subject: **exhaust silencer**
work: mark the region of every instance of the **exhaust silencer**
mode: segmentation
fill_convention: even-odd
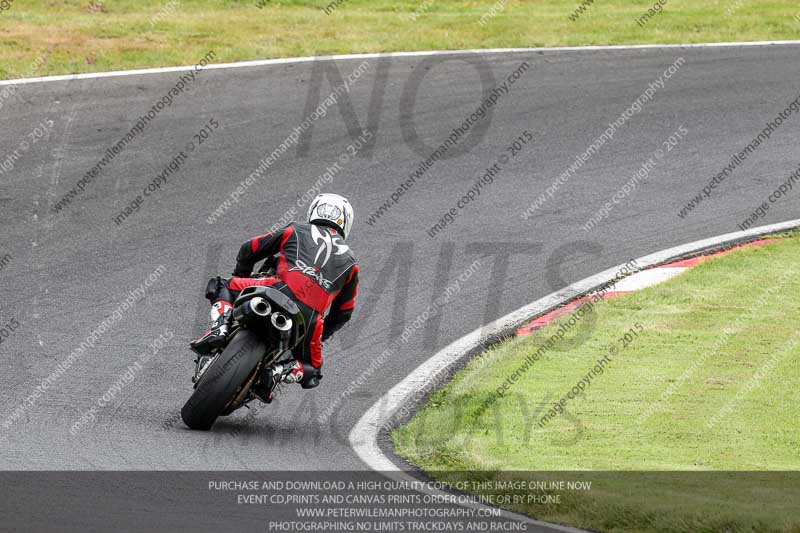
[[[293,323],[292,319],[280,312],[275,312],[270,318],[272,324],[278,334],[280,341],[279,341],[281,349],[287,349],[291,334],[291,331]]]
[[[292,327],[292,319],[288,317],[282,313],[277,312],[271,315],[271,322],[274,328],[280,332],[289,332]]]
[[[238,306],[234,311],[234,318],[241,323],[247,323],[251,321],[265,319],[271,312],[271,307],[269,303],[266,299],[259,297],[255,297],[247,301],[244,305]]]
[[[255,297],[248,302],[248,305],[253,313],[261,317],[265,317],[269,315],[271,311],[271,307],[268,301],[263,298],[259,297]]]

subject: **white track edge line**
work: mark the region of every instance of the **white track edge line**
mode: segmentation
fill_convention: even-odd
[[[648,49],[731,47],[749,47],[787,45],[800,45],[800,40],[778,40],[770,41],[669,44],[605,45],[545,47],[477,49],[394,52],[388,52],[283,58],[244,61],[206,65],[201,70],[229,69],[302,63],[323,60],[344,60],[367,59],[386,57],[416,57],[436,55],[523,53],[578,51],[629,50]],[[0,86],[77,80],[191,71],[196,66],[175,66],[90,73],[86,73],[0,80]]]
[[[350,444],[359,457],[370,469],[381,472],[391,472],[397,477],[412,479],[384,454],[377,441],[380,430],[417,393],[416,401],[422,398],[418,396],[448,368],[462,359],[466,353],[479,347],[486,340],[541,313],[567,302],[573,298],[613,279],[625,264],[616,266],[572,284],[559,291],[552,293],[458,339],[429,358],[374,403],[351,430],[349,437]],[[788,230],[800,227],[800,218],[790,221],[763,226],[744,231],[738,231],[677,246],[648,255],[636,260],[639,269],[661,264],[673,259],[709,248],[746,239]],[[566,532],[577,532],[582,530],[527,519],[530,523]],[[528,518],[509,512],[506,517],[518,520]]]

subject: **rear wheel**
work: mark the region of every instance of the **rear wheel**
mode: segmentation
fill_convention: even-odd
[[[192,395],[181,410],[182,419],[189,428],[199,430],[209,430],[231,401],[240,393],[242,388],[257,367],[266,349],[265,343],[252,332],[244,329],[237,332],[222,354],[218,355],[202,375]]]

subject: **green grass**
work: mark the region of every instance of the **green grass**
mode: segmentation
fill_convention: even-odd
[[[213,49],[218,55],[217,62],[323,54],[414,50],[645,43],[686,43],[720,41],[745,41],[796,38],[800,29],[800,6],[793,0],[670,0],[663,12],[642,28],[634,22],[655,2],[651,0],[597,0],[576,22],[569,19],[580,0],[508,0],[496,16],[481,20],[498,2],[494,0],[346,0],[329,15],[323,11],[329,0],[270,0],[259,10],[256,0],[94,0],[13,0],[9,9],[0,12],[0,74],[1,78],[191,64]],[[47,55],[43,65],[31,68],[39,58]],[[163,16],[151,23],[161,11]]]
[[[800,471],[800,425],[797,418],[800,401],[800,288],[800,237],[793,233],[782,240],[710,260],[668,282],[626,296],[598,303],[581,321],[592,327],[584,342],[576,342],[572,333],[532,365],[501,398],[495,392],[505,379],[548,339],[566,318],[530,336],[511,340],[475,359],[421,409],[415,419],[392,434],[396,450],[402,456],[443,479],[446,471],[611,471],[617,474],[580,474],[598,482],[597,490],[568,494],[561,505],[519,505],[514,507],[539,518],[606,531],[795,531],[800,531],[800,478],[766,473],[756,488],[748,474],[718,477],[711,471]],[[613,347],[616,353],[579,396],[566,402],[566,412],[539,426],[540,419]],[[632,329],[636,334],[626,348],[618,339]],[[547,399],[547,408],[535,416],[535,410]],[[657,472],[639,479],[634,471]]]

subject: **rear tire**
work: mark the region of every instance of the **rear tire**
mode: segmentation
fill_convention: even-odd
[[[259,363],[266,349],[265,343],[250,331],[244,329],[238,331],[223,352],[212,362],[210,367],[205,371],[192,395],[181,410],[182,419],[189,428],[196,430],[209,430],[228,404],[234,397]]]

